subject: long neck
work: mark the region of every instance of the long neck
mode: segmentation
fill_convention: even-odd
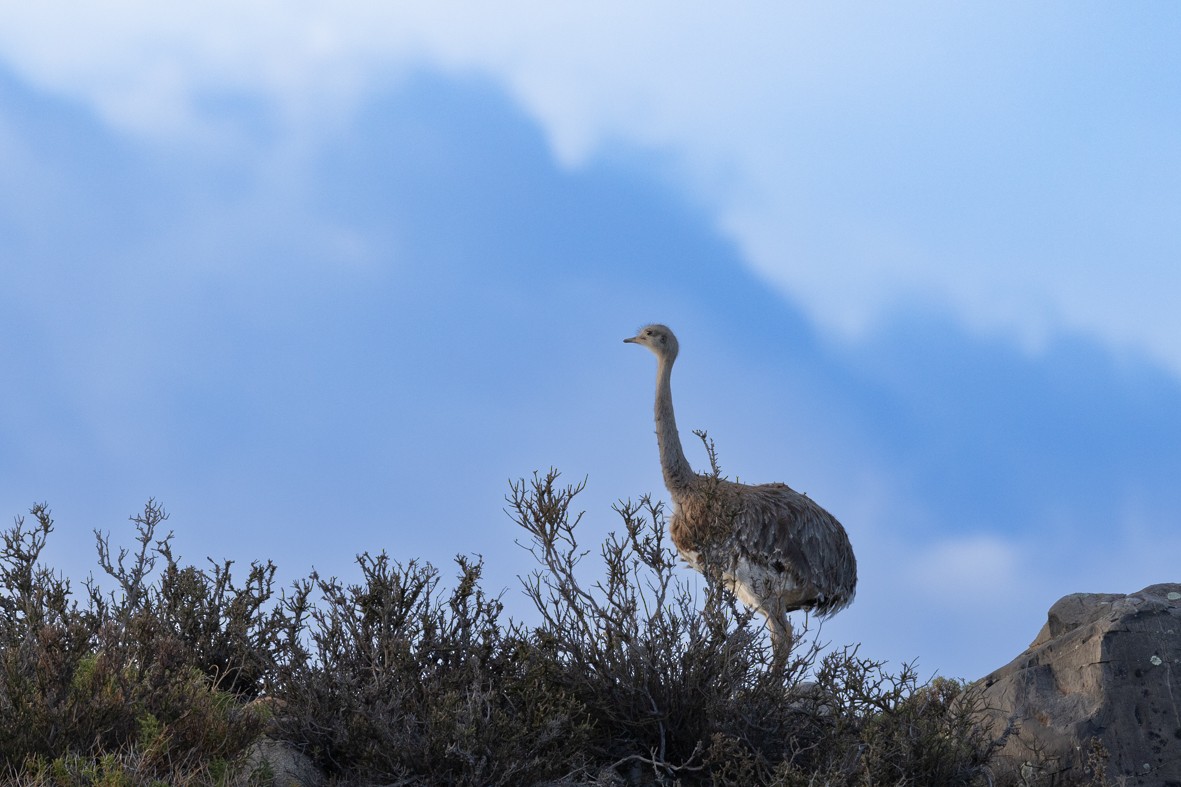
[[[675,420],[671,392],[671,372],[674,358],[660,355],[658,364],[655,409],[655,421],[662,469],[666,486],[671,493],[690,487],[694,474],[683,452]]]

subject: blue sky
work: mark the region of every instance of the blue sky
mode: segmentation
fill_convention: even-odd
[[[688,430],[708,429],[729,475],[752,481],[783,480],[812,495],[846,523],[862,569],[857,603],[824,626],[824,637],[894,663],[918,659],[921,671],[974,678],[1002,665],[1033,639],[1051,602],[1070,592],[1128,592],[1178,576],[1181,457],[1181,144],[1181,11],[1168,4],[989,4],[983,7],[749,4],[739,16],[681,4],[499,4],[494,13],[446,4],[208,4],[187,10],[131,1],[66,12],[64,4],[0,5],[0,364],[0,502],[11,517],[47,500],[59,522],[49,561],[78,578],[93,568],[93,528],[130,539],[126,518],[153,495],[170,509],[179,552],[187,558],[275,559],[286,582],[312,570],[351,578],[354,554],[367,549],[446,566],[456,552],[484,554],[489,587],[524,615],[517,577],[532,568],[503,509],[508,480],[556,465],[571,481],[586,477],[586,545],[617,525],[611,502],[662,490],[651,420],[654,360],[620,341],[645,321],[668,322],[682,339],[673,391],[691,462],[705,464]]]

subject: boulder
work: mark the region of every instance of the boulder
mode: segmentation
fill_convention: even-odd
[[[1107,783],[1181,787],[1181,584],[1156,584],[1134,594],[1072,594],[1052,605],[1047,622],[1029,648],[1007,665],[974,684],[982,690],[983,714],[997,732],[1011,728],[999,754],[1002,761],[1020,773],[1027,784]]]
[[[267,787],[323,787],[328,783],[328,779],[316,766],[310,757],[285,742],[269,738],[264,736],[254,743],[244,759],[244,771],[252,776],[249,782]]]

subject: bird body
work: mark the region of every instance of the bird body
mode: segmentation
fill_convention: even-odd
[[[681,556],[697,571],[705,571],[708,565],[718,570],[726,586],[740,601],[765,616],[777,654],[784,654],[792,642],[788,612],[805,608],[824,618],[851,604],[856,589],[856,561],[845,530],[837,519],[807,496],[782,483],[748,485],[694,472],[683,454],[671,399],[671,368],[680,348],[670,328],[652,323],[624,341],[648,347],[658,358],[655,418],[664,480],[675,506],[669,525],[671,540]]]

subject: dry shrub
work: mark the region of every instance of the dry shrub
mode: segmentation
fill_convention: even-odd
[[[540,618],[532,627],[502,619],[502,604],[481,589],[482,561],[458,556],[454,581],[446,586],[433,565],[362,554],[356,584],[311,576],[276,594],[271,563],[254,563],[238,584],[227,561],[200,568],[179,563],[160,529],[168,515],[152,500],[134,518],[135,546],[112,553],[107,535],[97,534],[98,564],[115,589],[105,593],[92,578],[77,599],[66,580],[42,565],[39,556],[54,525],[44,505],[4,533],[0,559],[0,769],[14,785],[265,784],[268,774],[249,771],[245,754],[263,732],[317,762],[331,784],[499,785],[556,784],[1000,785],[1007,781],[988,770],[998,737],[976,724],[978,699],[957,681],[920,682],[909,664],[894,672],[850,647],[823,653],[822,644],[802,631],[787,659],[773,658],[763,627],[714,580],[683,572],[666,540],[665,511],[649,498],[617,504],[622,528],[607,538],[594,561],[577,543],[574,504],[583,485],[563,486],[553,471],[512,484],[507,502],[537,566],[522,582]]]
[[[544,678],[545,663],[527,646],[514,626],[500,624],[501,603],[479,589],[482,564],[458,557],[457,586],[449,593],[440,592],[438,571],[428,565],[395,563],[384,554],[358,558],[364,583],[348,586],[313,576],[298,592],[301,605],[316,590],[321,604],[310,612],[310,649],[285,666],[277,693],[284,708],[279,733],[302,747],[331,772],[347,781],[441,784],[525,784],[560,776],[562,751],[579,745],[583,729],[574,720],[569,699],[549,688]]]
[[[645,784],[922,785],[992,785],[995,779],[986,767],[997,745],[992,733],[976,724],[976,699],[957,681],[942,679],[923,685],[910,664],[891,674],[882,663],[858,657],[856,647],[837,650],[820,657],[821,644],[801,631],[787,660],[774,659],[759,619],[737,606],[718,581],[707,581],[700,599],[675,566],[676,556],[665,540],[666,524],[662,506],[647,499],[617,505],[625,531],[609,537],[600,550],[604,575],[589,581],[580,565],[588,553],[579,548],[574,534],[581,515],[572,515],[572,504],[583,485],[560,487],[556,471],[512,486],[511,515],[531,536],[530,548],[541,567],[526,580],[527,591],[543,617],[532,635],[553,661],[553,680],[582,704],[592,728],[590,751],[597,767],[607,766],[629,783]]]
[[[97,776],[100,763],[134,762],[140,775],[172,773],[176,762],[192,762],[194,768],[230,760],[245,750],[258,735],[264,722],[246,709],[218,678],[232,673],[228,664],[248,661],[267,650],[251,646],[228,651],[227,661],[208,658],[209,642],[223,640],[242,628],[254,632],[258,622],[233,601],[243,593],[261,596],[267,591],[258,587],[212,596],[179,588],[177,578],[184,576],[168,548],[171,533],[156,541],[157,531],[168,515],[152,500],[134,520],[138,546],[111,559],[107,537],[97,533],[100,566],[116,581],[120,591],[104,594],[93,578],[87,581],[84,605],[74,600],[68,582],[40,564],[40,554],[54,525],[44,505],[32,507],[33,526],[20,516],[3,536],[0,571],[0,765],[11,774],[58,773],[60,783],[96,783],[116,779]],[[177,620],[193,616],[216,616],[224,622],[224,631],[203,638],[177,625]],[[148,582],[158,559],[167,564],[158,582]],[[259,608],[268,600],[257,598]]]

